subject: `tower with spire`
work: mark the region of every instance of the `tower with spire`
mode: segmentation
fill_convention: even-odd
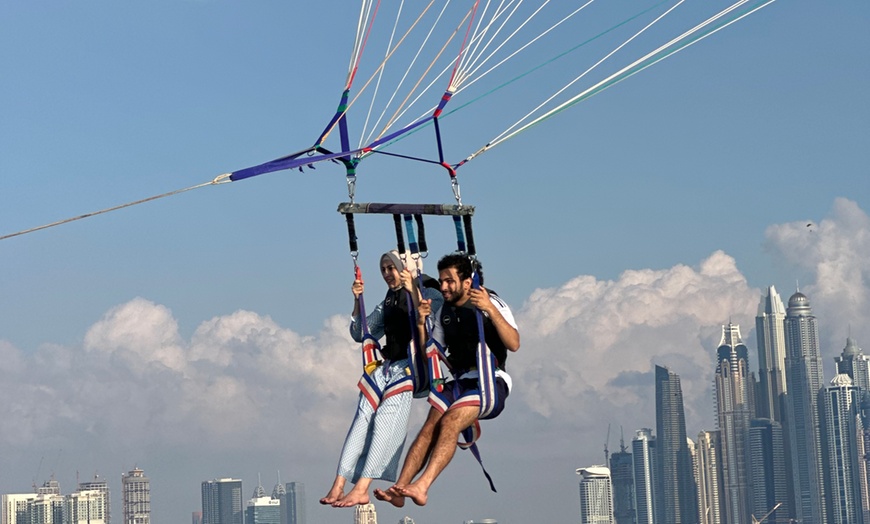
[[[774,286],[769,286],[766,294],[762,296],[758,308],[756,318],[756,331],[758,350],[758,370],[760,386],[756,409],[758,417],[783,422],[782,396],[787,391],[785,373],[785,342],[784,323],[786,311],[782,301]]]

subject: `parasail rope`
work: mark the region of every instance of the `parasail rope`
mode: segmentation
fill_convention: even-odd
[[[219,175],[211,181],[161,194],[100,210],[46,224],[6,235],[0,236],[0,240],[4,240],[10,238],[41,230],[71,222],[125,208],[178,194],[210,185],[215,185],[229,182],[230,173]]]
[[[539,117],[510,133],[489,143],[462,161],[459,165],[463,164],[484,152],[578,103],[583,101],[655,64],[700,41],[767,6],[777,0],[762,0],[755,4],[751,9],[702,32],[698,35],[692,35],[748,1],[742,0],[728,8],[689,31],[635,61]],[[676,47],[672,46],[688,36],[692,37]]]

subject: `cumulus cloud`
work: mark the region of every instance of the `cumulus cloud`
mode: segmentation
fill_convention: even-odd
[[[534,412],[547,417],[584,417],[590,420],[610,420],[615,412],[628,423],[654,423],[653,368],[655,364],[665,365],[682,376],[682,386],[686,399],[701,399],[695,403],[686,402],[688,415],[697,425],[711,418],[708,390],[715,365],[714,354],[723,323],[730,321],[750,325],[758,299],[758,291],[750,288],[731,257],[718,250],[694,268],[682,265],[660,270],[628,270],[612,281],[603,281],[590,276],[579,276],[556,288],[535,290],[517,316],[522,329],[524,355],[518,353],[516,360],[527,357],[522,365],[509,368],[517,377],[522,397]]]
[[[807,295],[819,321],[825,366],[832,369],[830,359],[840,353],[850,332],[861,342],[870,340],[870,331],[867,326],[867,312],[870,305],[870,217],[853,201],[838,197],[829,216],[817,222],[811,219],[769,226],[765,232],[768,246],[788,263],[810,273],[813,281],[801,285],[801,291]]]

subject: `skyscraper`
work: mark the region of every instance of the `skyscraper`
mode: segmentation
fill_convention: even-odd
[[[281,524],[281,503],[280,499],[267,496],[265,491],[261,484],[259,484],[251,499],[247,501],[245,512],[245,524]]]
[[[243,524],[242,499],[242,481],[238,479],[225,478],[202,482],[202,510],[203,524]]]
[[[770,286],[759,304],[756,319],[756,331],[758,350],[760,393],[757,404],[757,417],[772,419],[782,423],[783,418],[782,409],[782,396],[786,391],[785,366],[785,346],[784,323],[786,312],[781,299],[774,286]]]
[[[354,524],[377,524],[377,516],[375,506],[372,504],[365,504],[355,506],[354,519]]]
[[[305,489],[304,483],[300,482],[290,482],[286,484],[287,513],[288,517],[288,524],[306,524]]]
[[[610,455],[610,463],[611,479],[613,490],[613,500],[615,524],[636,524],[636,512],[634,500],[635,496],[634,489],[632,454],[627,451],[621,438],[620,451]]]
[[[99,477],[96,473],[92,481],[80,482],[78,485],[78,491],[95,490],[99,491],[104,494],[104,507],[103,511],[105,515],[106,524],[110,524],[111,513],[110,510],[111,505],[110,500],[110,491],[107,483],[105,479]]]
[[[788,496],[787,473],[785,466],[785,449],[782,428],[778,421],[767,419],[752,419],[747,441],[748,473],[751,480],[750,507],[753,515],[760,519],[779,504],[778,508],[768,515],[766,522],[770,524],[786,524],[791,521]]]
[[[106,509],[105,492],[98,490],[82,490],[65,496],[63,499],[63,524],[105,524],[106,514]]]
[[[696,469],[697,468],[696,476],[698,484],[699,518],[701,524],[720,524],[724,522],[721,511],[721,502],[724,498],[722,491],[721,442],[719,431],[701,431],[698,436]]]
[[[693,524],[698,522],[698,508],[692,461],[687,442],[683,400],[679,376],[664,367],[656,366],[655,372],[656,388],[656,415],[657,429],[656,448],[657,482],[661,487],[656,502],[656,522],[666,522],[670,524]]]
[[[636,435],[632,442],[632,454],[635,492],[636,518],[637,524],[654,524],[656,520],[656,514],[655,507],[657,482],[655,477],[656,465],[655,439],[650,428],[644,428],[636,431]]]
[[[715,385],[717,417],[722,447],[723,497],[720,508],[724,513],[725,521],[734,524],[750,523],[749,479],[746,462],[746,438],[748,434],[750,421],[754,410],[750,403],[750,383],[747,347],[743,344],[738,325],[730,323],[722,328],[722,336],[717,351],[717,364],[715,378]]]
[[[144,471],[138,468],[135,468],[122,476],[123,516],[123,524],[150,524],[151,505],[150,494],[150,479],[144,475]]]
[[[851,378],[854,386],[862,388],[866,391],[870,392],[870,357],[864,354],[862,349],[857,345],[853,339],[849,337],[843,350],[841,356],[835,358],[838,374],[846,374]]]
[[[864,519],[861,496],[861,482],[859,465],[863,458],[863,437],[863,426],[860,414],[861,393],[859,388],[853,385],[848,375],[838,374],[824,391],[822,405],[823,449],[826,450],[824,462],[825,466],[826,492],[829,496],[828,517],[829,524],[864,524]]]
[[[820,353],[817,323],[808,299],[804,294],[797,292],[789,298],[785,322],[787,397],[788,405],[788,430],[793,482],[795,498],[794,518],[804,524],[827,524],[826,500],[824,495],[822,454],[818,412],[818,395],[823,386],[823,368]]]
[[[38,495],[35,493],[27,493],[23,494],[3,494],[0,504],[0,524],[29,524],[29,520],[25,521],[27,514],[28,501],[35,499]]]
[[[610,471],[606,466],[589,466],[591,467],[576,469],[577,474],[582,476],[579,486],[580,502],[580,524],[614,524],[612,491]]]

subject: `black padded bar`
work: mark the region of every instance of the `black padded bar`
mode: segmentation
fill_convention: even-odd
[[[422,215],[416,214],[414,217],[417,224],[418,236],[419,250],[423,253],[427,253],[428,251],[425,234],[425,229]]]
[[[402,225],[402,217],[398,213],[393,215],[394,222],[397,241],[397,249],[400,254],[404,255],[406,251],[403,232]]]
[[[349,213],[345,215],[346,217],[348,232],[349,245],[351,253],[357,253],[358,251],[357,239],[355,229],[354,219],[353,214]]]
[[[476,251],[473,234],[472,227],[472,219],[471,215],[464,215],[463,219],[468,251],[467,250],[468,255],[472,256],[476,255]]]
[[[345,214],[355,213],[362,214],[402,214],[425,215],[449,215],[470,216],[474,214],[474,206],[462,205],[463,206],[444,204],[411,204],[389,203],[340,203],[338,207],[338,212]]]

